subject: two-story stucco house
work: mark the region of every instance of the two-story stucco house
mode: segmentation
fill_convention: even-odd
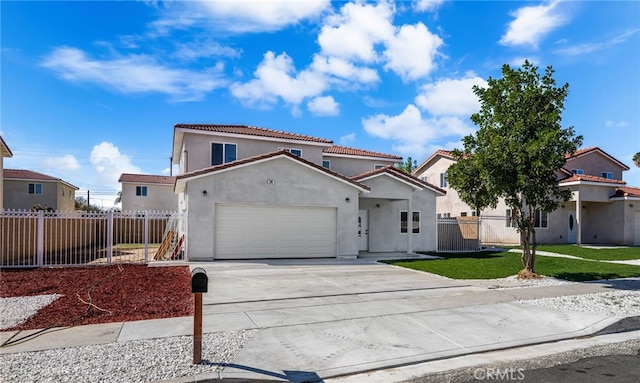
[[[579,150],[571,155],[567,155],[565,165],[557,174],[559,187],[572,190],[572,199],[562,204],[554,213],[537,213],[535,224],[538,243],[584,243],[630,245],[640,245],[640,188],[627,187],[623,179],[623,172],[630,168],[598,147],[591,147]],[[458,193],[448,186],[446,172],[449,166],[456,161],[450,151],[438,150],[415,169],[413,175],[423,180],[434,183],[447,191],[446,196],[437,200],[437,216],[444,218],[474,215],[470,207],[460,200]],[[481,212],[481,216],[502,216],[506,218],[504,222],[508,225],[511,212],[502,199],[495,209],[488,209]],[[502,232],[511,237],[503,242],[513,242],[514,236],[508,230]]]
[[[179,196],[179,209],[187,212],[187,256],[190,260],[279,258],[355,257],[360,252],[412,252],[422,250],[434,250],[436,243],[435,217],[436,197],[446,194],[442,189],[395,169],[393,165],[403,160],[398,156],[334,145],[331,140],[243,125],[201,125],[177,124],[174,128],[172,160],[179,168],[174,190]]]
[[[175,177],[158,175],[122,173],[118,181],[122,184],[121,194],[122,211],[176,211],[178,208],[178,198],[174,191]]]
[[[75,193],[79,188],[59,178],[29,170],[3,169],[4,178],[3,193],[5,209],[16,209],[27,210],[32,208],[37,205],[57,211],[75,211]]]
[[[4,176],[4,157],[12,157],[13,155],[11,151],[6,143],[0,135],[0,211],[4,210],[3,209],[3,192],[4,188],[3,184]]]

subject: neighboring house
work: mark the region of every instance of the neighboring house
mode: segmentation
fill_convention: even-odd
[[[174,126],[173,163],[180,165],[175,185],[180,209],[187,212],[187,257],[191,260],[270,258],[353,257],[361,251],[376,252],[408,252],[436,249],[435,218],[436,197],[446,194],[441,189],[393,168],[402,158],[397,156],[333,145],[331,140],[261,128],[235,125],[196,125],[178,124]]]
[[[157,175],[137,174],[123,173],[118,180],[122,184],[121,195],[122,211],[176,211],[178,208],[178,198],[174,191],[174,187],[175,177]]]
[[[79,188],[61,179],[37,172],[28,170],[4,169],[3,173],[4,177],[4,183],[3,188],[4,196],[4,209],[16,209],[27,210],[38,205],[58,211],[75,211],[75,193]]]
[[[573,155],[567,155],[565,165],[557,174],[559,187],[572,190],[572,198],[559,206],[557,210],[548,214],[542,213],[536,215],[536,234],[538,243],[555,243],[640,245],[640,188],[627,187],[622,173],[630,168],[596,146],[576,151]],[[450,151],[438,150],[414,170],[413,175],[423,180],[429,181],[447,190],[447,196],[437,200],[437,212],[439,217],[446,218],[473,214],[470,207],[461,201],[456,191],[448,187],[446,173],[449,166],[455,162]],[[511,211],[501,199],[496,209],[489,209],[482,211],[482,216],[502,216],[506,225],[510,225]]]
[[[0,211],[4,210],[3,209],[3,192],[4,188],[3,184],[4,174],[4,157],[12,157],[13,155],[11,151],[6,143],[0,135]]]

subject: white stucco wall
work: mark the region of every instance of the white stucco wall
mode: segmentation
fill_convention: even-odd
[[[141,183],[122,183],[122,211],[174,211],[178,210],[178,197],[174,192],[172,185]],[[136,196],[136,186],[147,186],[147,196]]]
[[[193,171],[209,167],[211,166],[211,142],[230,143],[237,144],[237,159],[242,159],[277,151],[281,148],[296,149],[300,149],[302,153],[301,157],[318,165],[322,165],[322,151],[325,146],[314,145],[311,143],[301,143],[285,140],[278,140],[258,139],[252,136],[247,138],[230,137],[207,134],[185,133],[183,140],[183,148],[187,150],[187,168],[185,172]]]
[[[384,166],[393,165],[398,162],[390,159],[369,159],[353,157],[346,157],[334,156],[325,154],[323,160],[330,160],[330,169],[334,171],[349,177],[361,174],[375,169],[375,165],[380,165]]]
[[[385,175],[382,175],[362,182],[371,188],[372,192],[360,198],[360,210],[368,210],[368,252],[406,252],[411,245],[411,251],[432,251],[436,249],[436,204],[437,194],[429,189],[419,190]],[[411,212],[420,211],[420,233],[400,233],[400,211],[407,211],[409,219],[409,231],[411,231]]]
[[[337,209],[336,235],[338,256],[353,256],[358,254],[357,244],[358,189],[287,158],[280,157],[267,161],[189,180],[186,189],[185,196],[188,214],[187,233],[187,255],[190,260],[214,260],[215,204],[220,203],[333,207]],[[345,202],[348,197],[351,202]],[[206,189],[207,195],[202,194]],[[273,183],[266,182],[273,179]]]

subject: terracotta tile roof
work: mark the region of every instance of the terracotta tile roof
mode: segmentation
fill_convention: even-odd
[[[452,151],[444,150],[440,149],[438,150],[437,150],[422,163],[416,167],[412,173],[412,174],[416,174],[420,172],[425,166],[435,158],[438,156],[447,157],[445,158],[453,159],[453,156]]]
[[[360,181],[371,177],[380,174],[384,173],[389,174],[404,181],[414,185],[421,188],[425,187],[441,193],[444,195],[447,194],[445,190],[438,187],[422,180],[392,166],[388,166],[370,171],[351,177],[352,179]]]
[[[372,151],[341,146],[334,145],[323,150],[324,153],[344,155],[353,156],[360,156],[382,158],[402,161],[403,157],[399,156],[388,154]]]
[[[122,173],[118,181],[118,182],[137,183],[147,183],[158,184],[173,185],[176,177],[157,175],[140,174]]]
[[[573,175],[563,179],[559,180],[559,184],[563,184],[565,183],[582,181],[589,182],[603,183],[614,184],[621,184],[623,185],[627,183],[622,180],[609,179],[601,177],[591,175],[583,174],[573,174]]]
[[[361,183],[330,170],[297,156],[283,150],[264,154],[235,161],[179,175],[175,177],[177,182],[178,180],[190,178],[201,175],[212,173],[246,164],[280,156],[285,156],[312,167],[322,172],[351,184],[361,189],[369,191],[369,187]]]
[[[48,181],[61,182],[66,184],[73,188],[78,189],[77,187],[61,179],[41,173],[29,170],[19,169],[3,169],[3,176],[5,180],[11,179],[18,180]]]
[[[1,135],[0,138],[0,155],[4,155],[6,153],[5,157],[12,157],[13,155],[13,154],[8,146],[2,137]]]
[[[333,141],[325,139],[304,135],[279,131],[251,126],[243,125],[210,124],[176,124],[173,129],[185,129],[234,134],[248,135],[284,139],[304,141],[321,143],[332,144]]]
[[[630,187],[620,187],[616,188],[615,193],[611,198],[618,197],[640,197],[640,188]]]

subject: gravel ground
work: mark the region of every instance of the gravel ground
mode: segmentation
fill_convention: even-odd
[[[494,279],[486,279],[464,280],[464,281],[477,286],[481,286],[492,289],[519,288],[528,288],[561,285],[575,283],[564,280],[557,279],[549,277],[544,277],[536,279],[517,279],[517,276],[510,276],[510,277]]]
[[[128,382],[149,382],[215,372],[219,363],[229,363],[248,341],[256,334],[258,330],[248,330],[212,333],[203,335],[202,364],[192,365],[193,348],[191,337],[187,336],[134,341],[33,352],[0,355],[0,381],[5,382]]]
[[[62,296],[58,294],[50,294],[47,295],[0,298],[0,311],[2,314],[0,317],[0,330],[16,326],[38,312],[42,308],[50,304],[60,297]]]
[[[640,315],[640,291],[625,291],[618,290],[607,292],[577,295],[554,297],[514,301],[514,303],[531,305],[548,308],[556,308],[566,310],[585,312],[609,315]]]

